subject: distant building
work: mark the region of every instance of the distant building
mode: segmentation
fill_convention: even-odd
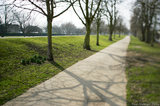
[[[20,30],[19,25],[15,24],[10,24],[9,26],[8,24],[7,32],[10,33],[20,33]]]

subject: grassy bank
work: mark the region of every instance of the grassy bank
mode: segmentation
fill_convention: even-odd
[[[160,105],[160,44],[155,44],[154,48],[153,46],[152,48],[150,45],[140,41],[136,38],[134,37],[130,37],[132,38],[128,49],[128,56],[127,60],[128,62],[128,66],[126,72],[128,81],[127,88],[127,102],[128,106],[130,106],[137,105],[135,106],[144,105],[150,106],[153,105]]]
[[[21,62],[22,59],[28,59],[34,56],[35,54],[40,55],[45,57],[46,56],[47,48],[47,38],[43,37],[35,38],[10,38],[0,39],[0,105],[16,97],[24,92],[28,89],[52,77],[63,70],[58,67],[60,66],[64,68],[64,69],[85,58],[89,56],[115,42],[123,38],[124,36],[120,38],[114,39],[114,41],[108,41],[108,37],[106,36],[100,36],[100,46],[96,46],[96,36],[91,36],[91,46],[92,50],[91,51],[87,50],[84,50],[82,46],[83,44],[84,36],[67,36],[65,37],[53,37],[53,50],[54,56],[56,63],[51,63],[47,61],[44,63],[40,65],[38,64],[22,65]]]

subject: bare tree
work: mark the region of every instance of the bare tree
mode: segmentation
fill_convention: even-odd
[[[103,3],[104,3],[103,8],[104,13],[103,13],[107,18],[109,26],[109,40],[112,41],[112,36],[116,25],[117,19],[117,14],[118,12],[116,8],[117,4],[117,0],[104,0]]]
[[[83,48],[88,50],[92,49],[90,47],[90,37],[91,29],[91,25],[96,14],[100,6],[102,0],[78,0],[78,4],[77,5],[79,6],[83,16],[83,17],[84,18],[80,17],[80,13],[79,15],[74,5],[72,6],[74,11],[78,17],[84,25],[86,29],[86,34],[85,36]],[[83,7],[84,5],[84,9]]]
[[[25,33],[42,33],[42,29],[37,26],[29,25],[27,26],[25,31],[27,32]]]
[[[137,37],[139,34],[139,32],[141,32],[140,28],[141,30],[141,26],[140,22],[141,24],[139,17],[140,17],[139,13],[140,14],[139,10],[140,12],[139,8],[135,8],[133,11],[133,16],[131,17],[130,24],[131,33],[135,36]]]
[[[13,7],[12,6],[7,4],[7,0],[2,0],[0,3],[1,12],[1,16],[2,20],[1,19],[3,26],[3,32],[4,34],[8,33],[8,28],[9,24],[12,24],[14,20],[13,17],[13,13],[12,15],[13,11],[12,9]]]
[[[96,24],[97,29],[96,27],[97,36],[96,45],[99,46],[99,38],[100,28],[102,15],[102,9],[99,9],[96,16],[96,22],[97,26]]]
[[[18,24],[20,28],[20,29],[23,34],[27,32],[26,29],[30,24],[30,22],[29,22],[31,19],[30,14],[26,14],[19,12],[14,12],[14,16],[15,20]]]
[[[66,23],[65,23],[61,25],[61,29],[63,32],[63,34],[75,34],[76,28],[76,26],[70,22]]]
[[[51,33],[56,34],[63,34],[62,31],[61,27],[57,26],[58,25],[53,25],[52,30],[54,31]]]
[[[122,32],[122,28],[123,20],[121,16],[120,15],[117,19],[117,24],[115,30],[117,30],[117,31],[119,35],[119,38]]]
[[[137,24],[140,24],[141,32],[140,40],[141,38],[141,40],[146,42],[147,43],[151,43],[151,46],[153,46],[154,38],[155,35],[154,34],[157,22],[156,20],[158,20],[154,17],[156,17],[158,12],[157,11],[159,10],[160,2],[159,0],[137,0],[136,5],[135,4],[136,8],[134,8],[138,10],[138,12],[134,12],[134,16],[136,16],[138,20],[139,20]],[[134,25],[133,22],[132,25]]]
[[[17,0],[14,0],[14,3],[13,3],[15,7],[31,11],[32,12],[34,11],[39,13],[43,15],[47,18],[48,39],[48,60],[50,61],[54,61],[53,57],[52,48],[52,23],[53,19],[59,16],[68,10],[75,1],[72,2],[72,0],[27,0],[18,2]],[[57,14],[55,14],[55,10],[61,2],[62,3],[68,4],[65,9],[61,11]],[[28,5],[31,5],[31,8],[27,8],[29,7]],[[27,4],[26,3],[27,1]]]

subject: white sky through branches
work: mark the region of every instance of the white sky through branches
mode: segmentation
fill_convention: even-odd
[[[71,6],[71,8],[69,10],[60,16],[54,19],[53,20],[53,25],[57,25],[59,26],[64,23],[69,22],[73,23],[76,26],[80,28],[84,27],[82,23],[76,15],[73,10]],[[130,21],[132,13],[134,2],[137,0],[121,0],[123,1],[122,3],[118,5],[117,10],[118,8],[119,13],[122,17],[128,29],[130,26]],[[34,18],[33,17],[33,22],[34,24],[39,26],[42,27],[46,27],[47,25],[46,17],[42,15],[41,15],[38,13],[34,13],[32,14]],[[105,20],[107,20],[104,16],[103,19],[106,23],[107,21]],[[64,5],[61,7],[62,11],[64,7],[65,7]],[[61,9],[54,11],[58,13],[58,11]],[[80,13],[80,11],[77,12]]]
[[[58,26],[62,24],[62,23],[71,22],[74,24],[78,27],[82,28],[83,26],[83,25],[76,15],[75,14],[73,10],[72,9],[71,7],[69,10],[60,16],[54,19],[53,21],[53,25],[58,25]],[[129,29],[130,26],[130,20],[132,13],[133,7],[132,7],[134,4],[135,0],[123,0],[123,2],[119,5],[118,6],[119,13],[122,17],[124,21],[124,22]],[[46,26],[46,22],[45,17],[41,17],[40,15],[41,19],[40,17],[39,19],[39,14],[36,19],[36,23],[38,23],[38,25],[42,26],[40,27]],[[105,20],[105,17],[102,19]]]

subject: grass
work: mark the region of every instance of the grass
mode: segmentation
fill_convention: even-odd
[[[108,41],[108,37],[106,36],[100,36],[100,46],[96,46],[96,36],[91,36],[91,46],[92,50],[84,50],[82,46],[83,44],[84,36],[65,36],[61,37],[53,37],[53,50],[54,56],[56,63],[52,63],[47,61],[44,63],[40,65],[38,64],[22,65],[21,62],[22,59],[28,59],[34,56],[35,55],[39,55],[44,57],[46,56],[47,48],[47,39],[46,37],[26,38],[10,38],[0,39],[0,105],[1,105],[23,93],[30,88],[52,77],[63,70],[62,69],[62,68],[57,67],[59,66],[63,67],[65,69],[70,66],[79,61],[93,54],[97,51],[101,50],[106,47],[115,42],[123,38],[124,36],[120,38],[117,37],[114,41]]]
[[[136,38],[132,36],[131,39],[131,41],[128,50],[128,56],[127,60],[128,62],[128,66],[126,72],[128,81],[127,88],[127,104],[128,106],[139,105],[149,105],[147,106],[155,105],[159,106],[160,104],[160,44],[155,44],[154,47],[151,47],[150,45],[140,41]]]

